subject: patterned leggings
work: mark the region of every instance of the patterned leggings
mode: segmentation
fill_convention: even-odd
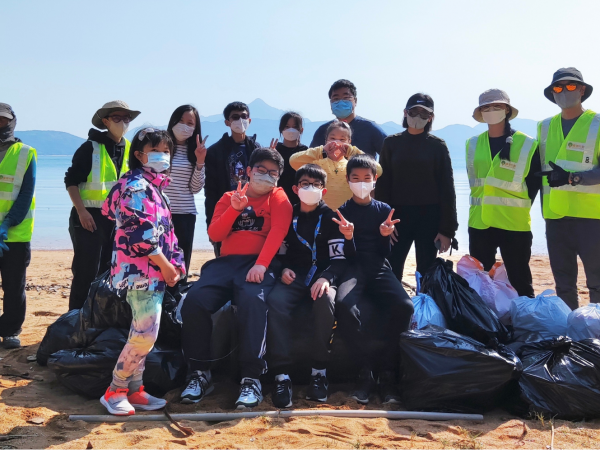
[[[133,317],[128,340],[120,355],[117,363],[113,372],[113,381],[112,386],[116,388],[128,388],[129,382],[142,380],[146,357],[153,347],[158,335],[164,292],[137,290],[127,290],[127,301],[131,307]]]

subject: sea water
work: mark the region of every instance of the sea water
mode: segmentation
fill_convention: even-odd
[[[64,184],[64,175],[71,162],[71,156],[39,156],[38,160],[37,173],[35,227],[32,242],[33,249],[72,249],[68,228],[69,217],[72,205]],[[467,174],[465,169],[457,168],[454,173],[457,198],[459,229],[456,237],[459,243],[459,252],[468,254],[468,233],[467,228],[469,204],[469,190]],[[547,254],[544,220],[541,215],[539,194],[532,209],[533,254]],[[195,198],[198,212],[194,242],[194,249],[211,249],[206,230],[206,221],[204,213],[204,195],[202,190]]]

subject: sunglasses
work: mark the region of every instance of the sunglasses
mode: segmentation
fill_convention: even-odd
[[[494,105],[484,105],[486,106],[482,106],[480,109],[482,112],[499,111],[506,108],[504,106]]]
[[[411,117],[415,118],[416,117],[418,116],[423,119],[429,119],[432,115],[432,113],[424,110],[418,110],[417,108],[413,108],[413,109],[408,110],[407,114]]]
[[[571,84],[561,85],[556,85],[552,87],[553,92],[558,94],[559,93],[563,92],[563,91],[566,87],[567,91],[571,92],[576,90],[579,86],[579,84],[575,83],[569,83]]]
[[[249,118],[249,115],[245,113],[241,113],[243,114],[234,114],[230,116],[230,121],[237,121],[237,120],[241,119],[245,120]]]
[[[113,122],[115,123],[119,123],[122,121],[127,124],[128,123],[130,123],[132,119],[131,118],[130,116],[122,116],[116,115],[112,115],[107,117],[109,119]]]

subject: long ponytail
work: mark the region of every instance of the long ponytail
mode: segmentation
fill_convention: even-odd
[[[505,124],[504,135],[507,136],[506,141],[500,152],[500,159],[508,161],[510,160],[510,155],[511,145],[513,142],[512,136],[516,131],[510,127],[509,118],[512,114],[512,110],[509,106],[505,120]]]

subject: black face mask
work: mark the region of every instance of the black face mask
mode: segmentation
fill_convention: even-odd
[[[0,128],[0,143],[5,143],[15,141],[14,132],[16,125],[17,119],[15,114],[12,111],[13,119],[9,122],[7,126]]]

